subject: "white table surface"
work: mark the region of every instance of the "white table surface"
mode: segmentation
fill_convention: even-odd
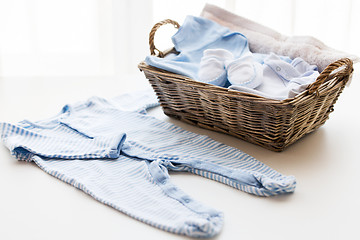
[[[187,173],[170,173],[172,181],[190,195],[206,204],[224,212],[225,216],[223,230],[215,239],[355,239],[360,239],[360,233],[358,229],[360,222],[360,181],[359,108],[360,80],[356,73],[350,87],[345,89],[335,106],[335,111],[330,114],[330,119],[318,130],[302,139],[281,153],[272,152],[230,136],[197,128],[169,118],[163,114],[160,108],[154,109],[150,114],[194,132],[206,134],[219,141],[242,150],[280,172],[287,175],[294,175],[297,179],[297,187],[294,194],[267,198],[250,195],[217,182]],[[142,223],[98,202],[79,190],[45,173],[34,164],[16,161],[5,147],[0,145],[0,239],[32,239],[36,240],[59,239],[183,239],[184,237],[162,231]],[[77,78],[60,77],[55,79],[39,78],[35,77],[31,79],[13,78],[0,78],[0,120],[14,123],[23,119],[38,120],[49,117],[57,113],[63,105],[93,96],[112,97],[124,92],[148,86],[147,79],[140,73],[135,75],[113,78],[109,77]]]

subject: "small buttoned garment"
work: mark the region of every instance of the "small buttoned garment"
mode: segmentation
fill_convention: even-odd
[[[231,89],[250,93],[272,99],[278,100],[282,100],[295,97],[302,92],[305,91],[309,84],[313,83],[320,74],[317,70],[317,66],[309,64],[300,58],[289,59],[272,53],[268,55],[262,54],[254,54],[254,58],[261,63],[261,67],[260,74],[258,72],[254,72],[252,79],[261,79],[260,83],[254,87],[247,84],[234,84],[229,87]],[[242,70],[240,66],[240,74],[236,72],[230,73],[233,75],[245,75],[241,73]],[[242,58],[240,62],[235,62],[235,66],[241,64]],[[260,75],[260,77],[255,76]]]
[[[34,162],[45,172],[85,192],[97,200],[138,220],[165,231],[192,237],[211,237],[219,233],[223,224],[223,214],[219,211],[200,203],[173,184],[169,177],[168,171],[185,171],[218,181],[235,188],[259,196],[269,196],[293,192],[296,184],[295,178],[291,176],[284,176],[243,152],[215,141],[206,136],[186,131],[174,125],[157,119],[146,114],[146,109],[157,105],[156,98],[137,96],[123,96],[108,100],[96,97],[74,104],[66,105],[57,116],[45,120],[33,122],[25,120],[16,124],[0,123],[1,136],[3,143],[18,160]]]

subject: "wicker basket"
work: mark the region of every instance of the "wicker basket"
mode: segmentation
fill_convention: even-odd
[[[294,98],[283,100],[273,100],[262,97],[196,81],[184,76],[159,69],[148,65],[144,62],[140,63],[138,67],[146,76],[157,95],[165,114],[196,126],[232,135],[244,140],[274,151],[281,151],[307,134],[315,130],[325,123],[346,83],[352,76],[353,64],[350,59],[345,58],[334,62],[325,68],[314,83],[309,86],[307,90]],[[154,34],[160,26],[170,23],[179,29],[179,23],[168,19],[154,25],[149,36],[150,51],[153,56],[156,50],[160,53],[156,56],[163,57],[173,50],[163,53],[154,47]]]

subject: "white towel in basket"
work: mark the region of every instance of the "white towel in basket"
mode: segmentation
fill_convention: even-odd
[[[201,14],[201,16],[214,21],[234,31],[240,32],[246,36],[248,40],[251,52],[264,53],[269,53],[273,52],[279,55],[289,56],[291,58],[301,57],[303,59],[307,62],[318,66],[319,71],[323,71],[327,66],[333,62],[342,58],[348,58],[355,62],[359,62],[360,58],[356,56],[333,49],[327,46],[322,42],[315,38],[310,36],[294,36],[290,37],[279,33],[272,29],[245,18],[237,15],[211,4],[206,4]]]

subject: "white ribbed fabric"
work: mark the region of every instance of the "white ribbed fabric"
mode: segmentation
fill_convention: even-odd
[[[17,124],[0,123],[1,137],[4,143],[18,160],[33,161],[42,169],[53,176],[85,192],[97,200],[147,224],[169,232],[194,237],[212,237],[220,232],[223,222],[223,213],[198,202],[171,183],[167,170],[188,171],[226,184],[246,192],[261,196],[270,196],[294,191],[296,182],[294,177],[282,175],[243,152],[215,141],[208,137],[190,132],[142,113],[119,110],[125,106],[121,104],[121,97],[109,101],[94,97],[87,101],[65,106],[61,112],[53,118],[37,122],[23,121]],[[155,106],[156,102],[142,105],[148,107]],[[146,109],[138,105],[137,109]],[[150,99],[141,97],[138,99]]]

